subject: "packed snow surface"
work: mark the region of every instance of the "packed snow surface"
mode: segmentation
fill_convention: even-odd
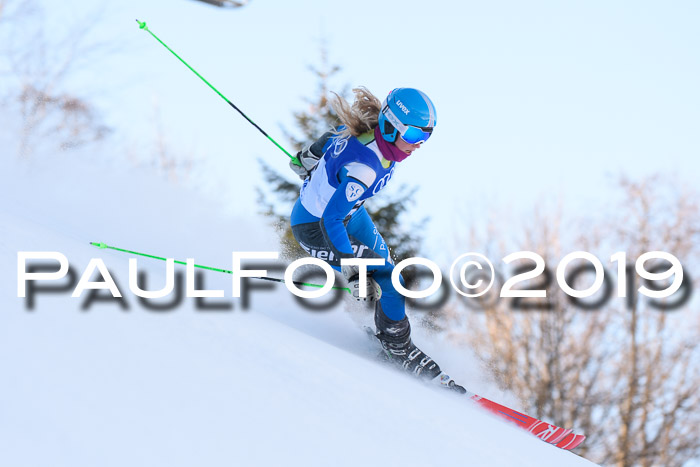
[[[206,288],[224,290],[226,311],[197,310],[193,298],[168,311],[146,310],[128,288],[128,254],[90,247],[91,241],[176,259],[194,258],[196,263],[230,269],[232,251],[278,251],[278,243],[263,219],[226,217],[214,205],[185,190],[158,183],[138,173],[83,165],[5,163],[0,180],[4,199],[0,235],[2,302],[0,313],[0,466],[245,466],[370,465],[559,466],[594,465],[580,457],[547,444],[489,414],[455,394],[416,381],[371,359],[374,350],[361,327],[371,322],[371,313],[347,304],[326,312],[312,312],[300,307],[281,283],[253,291],[248,309],[231,296],[231,276],[215,272],[204,273]],[[36,294],[33,311],[17,294],[17,251],[56,251],[65,255],[79,279],[91,258],[101,258],[124,296],[125,310],[116,301],[95,301],[82,310],[88,291],[80,298],[71,298],[72,289]],[[468,389],[507,404],[513,401],[492,387],[468,353],[416,327],[416,342]],[[149,289],[161,288],[165,280],[165,263],[140,257],[137,266],[148,274]]]

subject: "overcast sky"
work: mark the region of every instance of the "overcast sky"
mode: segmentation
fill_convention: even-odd
[[[450,228],[454,217],[476,207],[509,207],[523,213],[542,200],[563,198],[567,209],[578,210],[605,204],[610,184],[617,173],[641,176],[657,172],[677,173],[683,182],[698,186],[700,143],[700,6],[697,2],[517,1],[356,1],[352,2],[251,0],[245,8],[225,10],[188,0],[124,0],[107,4],[89,39],[114,44],[120,52],[107,54],[64,85],[91,95],[126,147],[146,147],[153,142],[158,111],[165,134],[172,146],[203,158],[201,183],[220,196],[239,214],[252,215],[256,211],[254,187],[262,182],[255,158],[260,157],[284,171],[288,159],[133,21],[138,18],[285,147],[281,126],[293,131],[292,112],[304,109],[303,98],[314,94],[317,82],[307,67],[318,64],[320,43],[326,40],[331,62],[343,68],[333,85],[365,85],[381,99],[394,87],[415,86],[430,95],[437,108],[437,128],[431,140],[399,167],[393,185],[404,183],[420,186],[416,216],[432,216],[429,234],[435,242]],[[97,10],[93,1],[72,0],[47,5],[48,24],[57,31]]]

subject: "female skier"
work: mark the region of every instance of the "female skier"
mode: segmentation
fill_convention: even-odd
[[[390,360],[417,376],[427,380],[437,379],[443,385],[464,392],[450,377],[441,372],[440,366],[412,343],[410,325],[405,312],[405,299],[392,285],[391,277],[394,266],[388,248],[363,205],[365,201],[383,189],[392,177],[397,164],[405,160],[431,136],[436,123],[435,107],[427,95],[417,89],[403,88],[394,89],[382,103],[364,87],[354,89],[355,102],[351,105],[337,95],[331,103],[342,124],[336,131],[328,132],[297,155],[303,166],[289,165],[304,181],[300,194],[291,214],[291,226],[295,238],[302,248],[312,256],[324,260],[344,275],[355,299],[376,302],[375,309],[376,334]],[[360,295],[360,276],[358,266],[341,266],[342,258],[375,258],[385,260],[382,266],[369,266],[365,281],[366,297]]]

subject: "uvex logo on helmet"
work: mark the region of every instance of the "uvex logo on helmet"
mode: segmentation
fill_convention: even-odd
[[[400,100],[397,100],[397,105],[404,113],[404,114],[408,115],[410,111]]]

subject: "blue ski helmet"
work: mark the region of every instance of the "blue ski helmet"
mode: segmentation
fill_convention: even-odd
[[[405,141],[410,144],[415,144],[426,141],[430,136],[436,123],[436,113],[434,105],[428,96],[419,90],[412,88],[398,88],[391,91],[385,100],[378,118],[378,123],[381,134],[386,141],[394,143],[399,135]]]

